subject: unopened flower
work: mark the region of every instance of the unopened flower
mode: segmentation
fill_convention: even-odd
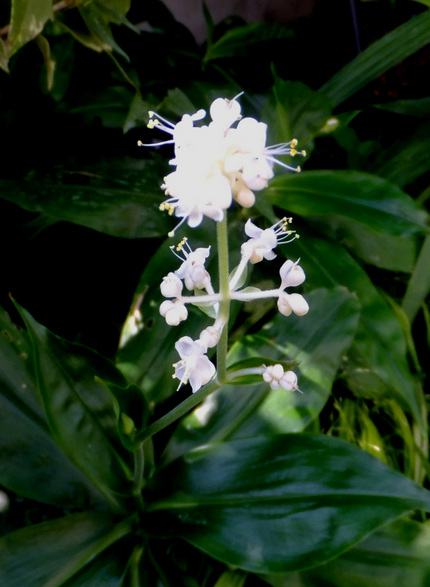
[[[200,333],[199,340],[202,344],[208,348],[212,348],[217,345],[220,338],[220,333],[214,326],[209,326]]]
[[[295,235],[291,238],[289,237],[296,232],[286,229],[291,219],[284,218],[271,227],[264,230],[258,227],[249,219],[245,225],[245,233],[251,238],[241,246],[241,254],[249,258],[250,262],[254,264],[259,262],[263,259],[270,260],[274,259],[277,255],[272,251],[277,245],[287,243],[297,238]]]
[[[206,288],[210,283],[210,276],[205,267],[205,262],[210,253],[210,246],[206,248],[200,247],[193,251],[189,245],[186,237],[175,247],[170,247],[176,256],[183,261],[178,270],[175,271],[175,276],[179,279],[184,281],[186,286],[189,290]]]
[[[164,297],[169,298],[177,298],[182,294],[183,284],[181,280],[175,273],[169,272],[167,276],[164,277],[160,287],[161,292]]]
[[[289,294],[283,291],[279,294],[277,305],[279,310],[283,315],[288,316],[293,313],[299,316],[305,315],[309,310],[309,306],[303,296],[297,293]]]
[[[177,326],[181,322],[187,319],[188,315],[188,311],[186,307],[183,303],[178,300],[165,300],[160,306],[159,310],[160,314],[164,317],[168,325],[173,326]]]
[[[287,287],[292,287],[297,286],[301,284],[306,280],[306,276],[302,268],[298,265],[298,261],[294,262],[291,260],[287,260],[282,266],[280,270],[281,282],[281,289],[285,289]]]
[[[297,382],[297,378],[296,374],[292,371],[284,371],[282,364],[276,364],[265,368],[262,375],[265,382],[269,383],[270,387],[275,390],[281,387],[287,391],[293,391],[298,389]]]
[[[173,365],[175,369],[174,377],[180,380],[179,387],[189,381],[194,393],[213,378],[216,372],[215,366],[211,362],[205,354],[207,349],[201,342],[192,340],[190,336],[184,336],[175,343],[175,348],[180,356],[181,360]]]

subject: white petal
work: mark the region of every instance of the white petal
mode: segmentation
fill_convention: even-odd
[[[297,375],[292,371],[286,371],[280,382],[281,385],[284,390],[289,391],[293,391],[297,389],[298,388],[297,383]]]
[[[245,225],[244,229],[247,236],[251,238],[259,238],[260,236],[263,232],[263,230],[256,226],[251,220],[252,219],[248,219]]]
[[[308,304],[302,295],[296,293],[292,294],[288,294],[288,301],[290,306],[292,310],[296,315],[301,316],[306,315],[309,310],[309,306]]]

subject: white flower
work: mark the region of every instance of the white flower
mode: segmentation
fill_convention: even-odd
[[[292,371],[284,371],[284,370],[281,364],[276,364],[265,368],[262,375],[265,382],[269,383],[270,387],[275,390],[281,387],[287,391],[293,391],[298,389],[297,382],[297,378],[296,374]]]
[[[183,285],[181,280],[175,273],[169,272],[167,276],[164,277],[160,287],[161,292],[164,297],[169,298],[177,298],[182,294]]]
[[[175,276],[179,279],[184,281],[186,286],[189,290],[206,288],[210,283],[210,276],[205,267],[205,262],[210,253],[210,246],[206,248],[201,247],[193,251],[189,245],[185,236],[177,247],[172,246],[171,249],[178,258],[183,261],[178,270],[175,271]],[[182,253],[182,256],[177,253]]]
[[[176,342],[175,347],[180,356],[181,360],[173,365],[175,369],[174,377],[180,380],[179,387],[189,381],[194,393],[213,378],[216,372],[215,366],[211,362],[205,354],[207,349],[201,342],[192,340],[190,336],[184,336]]]
[[[275,155],[286,155],[292,157],[298,154],[306,155],[305,151],[296,151],[297,140],[266,147],[267,125],[252,118],[248,117],[241,120],[235,129],[229,131],[228,138],[232,145],[230,149],[231,154],[226,158],[225,167],[228,172],[240,170],[244,181],[249,188],[257,191],[265,188],[274,174],[273,169],[275,163],[291,171],[300,171],[300,167],[292,167],[275,158]]]
[[[283,315],[288,316],[293,313],[299,316],[305,315],[309,310],[309,306],[305,299],[304,299],[302,295],[296,293],[290,294],[285,293],[287,292],[281,292],[278,298],[277,306],[279,310]]]
[[[242,94],[240,94],[231,100],[220,98],[216,99],[211,105],[210,110],[210,115],[212,119],[210,126],[215,127],[222,132],[224,132],[231,127],[232,124],[241,119],[241,107],[237,99]]]
[[[280,270],[281,281],[281,285],[280,289],[284,289],[287,287],[292,287],[297,286],[301,284],[306,280],[306,276],[302,268],[298,265],[298,261],[294,262],[291,260],[287,260],[282,266]]]
[[[202,109],[192,115],[184,115],[176,125],[150,111],[149,128],[157,128],[171,135],[171,139],[152,145],[174,144],[175,157],[169,162],[177,168],[165,178],[163,188],[168,199],[159,207],[181,219],[175,230],[185,222],[191,227],[197,227],[205,216],[220,222],[224,216],[224,212],[231,204],[233,196],[241,206],[250,207],[256,202],[253,190],[260,190],[266,187],[273,174],[273,167],[275,163],[291,170],[299,171],[275,159],[275,155],[296,155],[296,140],[271,147],[266,147],[267,125],[252,118],[241,119],[241,108],[236,96],[233,100],[218,98],[211,104],[210,111],[212,122],[208,125],[194,126],[195,122],[203,119],[207,113]],[[237,128],[232,127],[237,122]]]
[[[272,250],[279,244],[289,243],[297,237],[287,238],[295,232],[287,229],[288,223],[291,222],[291,219],[284,218],[271,227],[263,230],[258,227],[249,219],[245,225],[245,233],[251,238],[241,246],[241,254],[248,257],[251,263],[255,264],[259,262],[263,259],[270,260],[274,259],[277,255]]]
[[[160,306],[159,310],[160,314],[164,317],[168,325],[173,326],[177,326],[181,322],[187,319],[188,315],[188,311],[186,307],[183,303],[178,300],[165,300]]]
[[[162,187],[169,198],[160,205],[160,210],[166,210],[177,217],[182,219],[174,230],[170,232],[168,236],[173,236],[175,231],[186,221],[191,228],[199,226],[205,216],[219,222],[224,218],[224,210],[228,208],[232,201],[232,196],[230,182],[215,166],[210,174],[202,175],[202,168],[197,167],[193,170],[179,168],[164,178],[164,183]]]

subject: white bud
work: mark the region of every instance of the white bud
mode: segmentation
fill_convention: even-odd
[[[183,303],[179,301],[165,300],[160,306],[159,310],[161,315],[164,317],[168,325],[172,326],[176,326],[182,321],[186,320],[188,316],[188,312],[186,307]]]
[[[182,291],[183,287],[182,281],[180,280],[178,276],[171,272],[169,272],[167,276],[164,277],[160,287],[161,292],[164,297],[169,298],[176,298],[180,296]]]
[[[297,382],[297,377],[294,372],[290,371],[285,372],[281,364],[277,364],[267,367],[266,367],[262,374],[263,378],[265,382],[269,383],[271,389],[276,390],[280,387],[287,391],[293,391],[298,389]]]
[[[306,280],[306,276],[302,268],[296,263],[291,260],[287,260],[282,266],[280,270],[281,282],[281,289],[285,289],[287,287],[293,287],[297,286],[301,284]]]
[[[250,190],[247,186],[243,186],[238,192],[235,197],[235,199],[238,203],[240,205],[245,208],[251,208],[255,203],[256,198],[252,190]]]
[[[279,310],[283,315],[288,316],[292,313],[294,313],[299,316],[305,315],[309,310],[309,306],[305,299],[299,294],[288,294],[285,292],[281,292],[279,296],[277,304]]]
[[[220,333],[213,326],[209,326],[201,332],[199,340],[202,344],[208,348],[212,348],[216,346],[218,342],[220,337]]]

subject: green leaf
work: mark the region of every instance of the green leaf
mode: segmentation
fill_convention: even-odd
[[[426,117],[430,116],[430,97],[424,97],[426,98],[412,99],[398,100],[394,102],[389,102],[385,104],[374,104],[372,108],[414,117]]]
[[[368,226],[375,231],[396,236],[405,236],[429,232],[426,226],[427,214],[409,196],[396,186],[376,176],[356,171],[312,171],[299,174],[289,174],[274,178],[266,192],[270,202],[292,213],[304,216],[322,217],[330,221],[333,215],[338,226],[348,226],[355,223]]]
[[[48,91],[51,91],[53,86],[54,80],[54,76],[56,65],[55,59],[52,57],[51,50],[49,42],[45,36],[39,34],[36,38],[36,42],[43,57],[46,71],[46,87]]]
[[[4,70],[7,74],[9,72],[8,63],[8,56],[5,45],[2,38],[0,36],[0,68]]]
[[[92,2],[86,3],[80,3],[78,6],[79,11],[89,30],[94,37],[99,40],[106,51],[110,51],[115,50],[127,60],[129,60],[127,55],[116,42],[112,34],[110,24],[130,24],[124,16],[130,8],[130,0],[93,0]]]
[[[148,498],[152,500],[146,523],[151,530],[178,535],[212,556],[230,565],[254,572],[286,572],[314,566],[330,559],[345,551],[373,530],[415,508],[430,510],[430,493],[362,451],[335,438],[300,434],[286,434],[277,436],[253,438],[214,444],[193,451],[172,463],[155,476]]]
[[[132,476],[129,466],[118,452],[120,445],[117,435],[112,399],[105,387],[93,379],[96,375],[104,379],[125,387],[126,383],[119,372],[105,359],[89,349],[68,342],[56,336],[33,319],[27,311],[21,309],[33,345],[37,383],[52,436],[68,457],[94,484],[114,511],[122,511],[124,507],[124,498],[129,489],[129,481]]]
[[[405,58],[411,55],[430,42],[430,10],[415,16],[371,45],[344,67],[322,86],[321,91],[332,101],[333,105],[337,106],[376,77]]]
[[[82,579],[82,570],[87,564],[92,563],[93,585],[119,586],[118,575],[122,576],[124,569],[124,562],[117,558],[118,542],[133,531],[133,520],[129,518],[117,523],[110,515],[86,512],[73,514],[59,519],[30,526],[3,537],[0,541],[2,564],[0,568],[0,583],[9,587],[19,587],[25,585],[29,587],[56,587],[60,585],[91,585]],[[101,561],[97,557],[115,543],[115,549],[110,549],[110,561],[105,559]],[[76,583],[72,580],[76,575],[79,579]]]
[[[128,450],[132,451],[136,450],[135,436],[137,431],[142,429],[146,425],[149,413],[149,409],[142,392],[136,385],[131,385],[126,388],[119,386],[109,382],[103,382],[112,395],[114,402],[114,407],[117,420],[118,431],[123,444]]]
[[[428,523],[424,524],[408,520],[399,520],[384,528],[380,529],[336,559],[307,571],[295,574],[266,576],[261,577],[274,587],[319,587],[324,584],[333,587],[343,587],[347,584],[351,587],[401,587],[405,585],[409,587],[422,587],[428,584],[430,577],[430,561],[428,555],[430,544],[430,527]]]
[[[247,336],[233,346],[229,354],[229,364],[233,366],[258,366],[289,361],[289,368],[297,372],[301,392],[288,393],[282,389],[270,390],[268,385],[262,382],[262,377],[258,375],[259,385],[225,386],[213,394],[200,406],[180,423],[165,450],[164,457],[169,461],[200,445],[229,438],[241,438],[251,436],[276,434],[282,432],[300,432],[319,414],[330,395],[334,379],[341,363],[342,357],[352,342],[359,314],[359,307],[356,297],[337,287],[333,290],[317,290],[306,296],[311,308],[309,314],[303,317],[291,316],[287,318],[279,315],[257,334]]]
[[[411,373],[406,355],[407,345],[402,327],[394,311],[379,293],[366,273],[347,251],[337,244],[318,238],[313,234],[301,229],[302,237],[289,245],[289,252],[292,258],[302,258],[301,265],[306,270],[308,287],[331,287],[338,285],[345,287],[350,291],[355,292],[361,305],[361,313],[354,340],[344,366],[343,375],[352,391],[361,396],[381,399],[385,397],[391,398],[395,397],[418,421],[424,427],[421,414],[420,399],[415,380]]]
[[[259,44],[265,42],[288,38],[292,38],[295,35],[285,25],[274,22],[270,23],[255,23],[233,28],[228,31],[217,41],[208,47],[208,51],[204,58],[205,63],[215,59],[230,57],[245,56],[249,54],[250,46]]]
[[[51,436],[35,381],[33,366],[33,351],[26,331],[20,330],[12,323],[4,310],[0,309],[0,450],[2,456],[0,463],[0,484],[21,496],[65,508],[106,508],[106,501],[92,483],[63,452]]]
[[[275,82],[273,88],[273,97],[269,99],[267,107],[265,108],[264,117],[269,126],[269,133],[273,133],[269,142],[276,144],[291,140],[295,137],[299,142],[298,150],[306,146],[308,150],[313,149],[313,139],[316,135],[321,134],[331,116],[332,108],[330,101],[323,95],[313,90],[301,82],[284,81],[274,73]],[[294,167],[304,162],[301,157],[293,160],[289,158],[285,161]]]
[[[253,415],[245,420],[233,433],[234,438],[284,432],[300,432],[320,413],[330,395],[335,377],[342,363],[342,358],[349,348],[353,340],[360,312],[360,306],[356,297],[347,291],[337,288],[333,290],[316,290],[305,296],[310,306],[310,312],[304,317],[291,316],[287,318],[279,314],[260,331],[256,337],[246,337],[233,348],[230,354],[230,359],[255,355],[262,351],[273,359],[286,358],[299,366],[295,370],[298,376],[299,387],[302,392],[287,393],[282,390],[271,390]]]
[[[420,307],[424,302],[428,295],[430,290],[430,265],[428,261],[430,253],[430,237],[426,237],[423,243],[416,265],[409,281],[405,295],[402,304],[402,308],[411,322],[412,323]]]
[[[43,29],[46,22],[53,18],[52,0],[12,0],[12,5],[10,27],[8,38],[10,44],[8,50],[9,57],[25,44],[35,38]]]
[[[397,141],[387,149],[380,153],[371,166],[370,171],[402,187],[411,183],[430,170],[430,164],[428,154],[430,147],[430,123],[421,122],[419,129],[410,136]]]
[[[110,161],[108,167],[103,163],[84,171],[59,170],[43,176],[34,171],[21,180],[0,180],[0,196],[32,212],[41,212],[51,218],[76,223],[110,235],[125,238],[145,238],[167,234],[170,224],[169,219],[158,210],[163,195],[159,188],[160,180],[160,173],[156,165],[149,161],[142,160],[135,162],[116,162]]]

